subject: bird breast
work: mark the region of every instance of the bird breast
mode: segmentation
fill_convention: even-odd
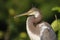
[[[26,22],[26,26],[27,32],[31,40],[40,40],[40,37],[37,35],[33,33],[35,31],[36,34],[35,28],[32,24],[33,24],[30,20],[29,22],[29,17]]]
[[[40,37],[37,35],[31,32],[27,26],[27,32],[31,40],[40,40]]]

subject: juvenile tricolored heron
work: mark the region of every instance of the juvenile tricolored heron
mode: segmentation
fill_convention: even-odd
[[[56,35],[52,28],[51,27],[49,23],[42,21],[42,16],[40,12],[37,8],[33,8],[31,9],[27,12],[23,14],[14,16],[17,17],[27,15],[33,15],[31,16],[30,16],[27,18],[26,25],[27,32],[31,40],[56,40]]]

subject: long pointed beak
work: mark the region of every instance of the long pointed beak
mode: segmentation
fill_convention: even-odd
[[[14,18],[23,16],[28,15],[29,15],[29,13],[26,13],[22,14],[14,16]]]

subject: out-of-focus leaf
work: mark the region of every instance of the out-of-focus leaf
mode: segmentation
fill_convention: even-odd
[[[54,7],[53,6],[52,11],[56,11],[60,12],[60,7]]]
[[[19,33],[18,37],[15,38],[15,40],[30,40],[27,34],[25,33],[27,32],[22,32],[20,33]]]
[[[54,20],[51,25],[53,29],[55,32],[59,30],[60,28],[60,19],[56,20]]]
[[[60,40],[60,29],[58,32],[58,40]]]
[[[14,9],[12,8],[11,8],[7,11],[9,11],[9,15],[14,16],[16,14]]]
[[[26,38],[27,36],[28,35],[24,32],[22,32],[22,34],[21,32],[19,36],[22,38]]]
[[[2,39],[4,35],[4,32],[0,31],[0,39]]]

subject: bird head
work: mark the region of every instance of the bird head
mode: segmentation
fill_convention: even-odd
[[[14,16],[14,18],[22,16],[27,16],[32,15],[36,17],[38,17],[38,16],[40,13],[38,9],[37,8],[33,8],[31,9],[27,12],[19,15]]]

